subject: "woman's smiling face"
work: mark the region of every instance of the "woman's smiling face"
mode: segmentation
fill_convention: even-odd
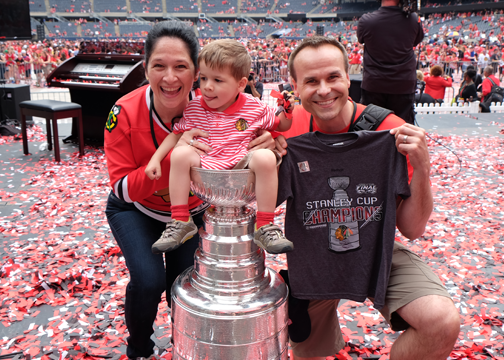
[[[161,37],[156,43],[146,66],[145,73],[154,94],[154,102],[157,112],[161,115],[166,111],[175,109],[186,104],[190,90],[192,89],[193,83],[197,78],[197,74],[196,69],[191,59],[188,48],[184,41],[174,37]]]

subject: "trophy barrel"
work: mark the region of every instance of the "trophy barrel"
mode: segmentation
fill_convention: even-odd
[[[201,360],[208,359],[231,360],[288,360],[287,295],[287,289],[281,277],[272,270],[267,269],[264,274],[266,285],[261,291],[242,299],[238,298],[230,299],[207,296],[192,285],[191,279],[194,275],[193,269],[189,268],[179,276],[172,289],[172,333],[174,345],[173,352],[173,360]]]
[[[229,171],[223,172],[192,168],[192,191],[215,206],[207,210],[204,217],[206,231],[200,231],[200,245],[195,254],[195,264],[180,275],[172,286],[172,318],[173,360],[288,360],[288,318],[287,307],[288,289],[282,278],[274,271],[265,267],[265,254],[253,241],[255,216],[254,211],[245,206],[254,196],[254,185],[255,179],[249,170]]]

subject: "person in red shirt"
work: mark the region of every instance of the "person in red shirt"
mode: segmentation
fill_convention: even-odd
[[[498,103],[499,102],[503,102],[503,98],[502,95],[493,93],[491,88],[494,86],[500,86],[500,82],[494,74],[494,70],[492,66],[488,66],[484,68],[483,73],[485,77],[483,81],[481,86],[482,90],[478,95],[481,100],[480,104],[481,112],[490,112],[490,107],[492,102]]]
[[[483,73],[485,77],[485,78],[482,83],[482,90],[480,95],[484,102],[485,101],[486,101],[491,92],[491,90],[494,85],[499,86],[500,86],[500,82],[498,78],[494,75],[494,70],[492,66],[486,66]],[[492,83],[493,80],[493,85]]]
[[[431,68],[430,75],[425,77],[424,80],[426,84],[425,93],[430,95],[433,98],[437,100],[443,100],[445,95],[445,91],[446,87],[452,87],[452,78],[447,76],[443,76],[443,70],[440,65],[436,65]]]
[[[445,360],[452,350],[460,331],[460,316],[448,293],[431,269],[403,245],[396,244],[397,248],[392,257],[392,270],[387,295],[387,304],[381,311],[395,330],[405,330],[394,343],[390,352],[390,359],[420,359]],[[303,102],[294,113],[293,124],[288,134],[293,137],[310,131],[317,131],[327,134],[346,133],[357,116],[365,107],[352,101],[348,96],[350,84],[347,55],[343,46],[333,38],[315,36],[305,39],[293,52],[289,60],[289,68],[296,94]],[[422,235],[433,207],[433,202],[429,178],[430,166],[428,150],[424,130],[406,122],[391,113],[377,130],[388,130],[395,138],[397,150],[408,157],[413,171],[410,183],[411,197],[397,201],[396,226],[406,238],[414,239]],[[291,343],[295,360],[307,359],[314,360],[325,360],[327,356],[333,356],[345,345],[338,324],[337,307],[339,299],[315,300],[309,299],[308,312],[312,328],[305,341]],[[406,279],[397,282],[396,271],[405,271],[398,259],[405,255],[409,264],[416,263],[407,269],[418,271],[416,280]],[[286,155],[289,150],[283,137],[279,135],[277,147]],[[409,289],[397,296],[393,296],[395,286],[402,288],[401,284],[408,284]],[[425,292],[418,290],[426,284],[430,284]],[[328,174],[336,170],[327,168]],[[400,319],[401,327],[394,321]],[[429,346],[418,346],[418,344],[429,344]]]
[[[354,48],[352,52],[349,56],[350,64],[350,68],[349,73],[350,75],[355,74],[360,74],[361,72],[362,57],[359,53],[359,49],[358,48]]]

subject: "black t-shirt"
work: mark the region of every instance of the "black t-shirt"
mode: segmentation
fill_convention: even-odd
[[[416,59],[413,48],[421,42],[424,36],[422,26],[416,13],[412,13],[408,18],[403,13],[399,6],[382,7],[375,11],[364,15],[359,20],[357,32],[358,40],[364,47],[362,88],[368,91],[389,94],[414,94],[416,85]]]
[[[396,200],[398,196],[406,197],[410,196],[406,158],[397,151],[394,137],[387,131],[360,131],[360,132],[331,135],[318,132],[305,134],[288,139],[288,153],[283,159],[279,172],[278,203],[287,200],[285,231],[287,238],[294,243],[294,251],[287,254],[291,292],[295,297],[303,299],[348,299],[362,302],[368,297],[374,298],[374,305],[378,310],[383,306],[390,273],[395,234],[396,210]]]

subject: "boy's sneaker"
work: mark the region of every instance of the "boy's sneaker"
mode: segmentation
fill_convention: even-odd
[[[293,243],[286,238],[283,233],[281,229],[276,225],[270,223],[255,230],[254,235],[254,243],[261,248],[272,254],[278,254],[292,251],[294,247]]]
[[[166,228],[160,238],[153,244],[151,249],[154,254],[157,254],[167,252],[174,250],[191,238],[198,232],[198,229],[190,216],[189,221],[185,222],[177,220],[171,220],[166,224]]]

